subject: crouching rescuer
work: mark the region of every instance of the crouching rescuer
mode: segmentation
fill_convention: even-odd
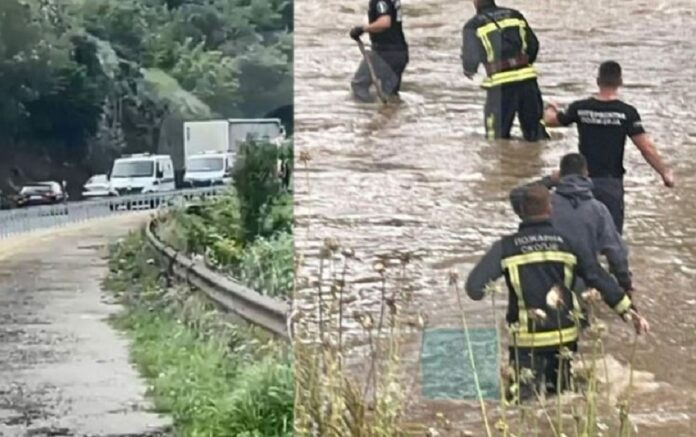
[[[504,275],[509,293],[506,320],[509,326],[509,347],[511,367],[518,372],[520,400],[534,398],[536,394],[562,392],[570,387],[571,356],[561,357],[562,350],[576,351],[579,337],[580,301],[572,290],[577,276],[583,278],[587,284],[600,292],[605,303],[625,319],[631,318],[638,333],[647,332],[648,324],[636,311],[629,297],[598,263],[595,256],[575,247],[559,232],[554,228],[550,220],[551,207],[549,190],[540,183],[525,187],[520,204],[522,221],[516,233],[504,237],[493,245],[471,272],[466,283],[467,294],[474,300],[482,300],[489,283]],[[531,370],[533,377],[524,377],[523,369]]]
[[[476,73],[480,64],[484,65],[488,77],[481,86],[487,90],[487,98],[484,110],[486,135],[490,139],[509,139],[512,126],[517,114],[525,141],[536,141],[550,138],[543,123],[543,106],[542,97],[537,82],[537,74],[533,64],[536,60],[539,49],[539,42],[534,32],[523,15],[518,11],[513,9],[498,7],[494,0],[473,0],[477,14],[464,25],[461,58],[465,75],[471,79]]]

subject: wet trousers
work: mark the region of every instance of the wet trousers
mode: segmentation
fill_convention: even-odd
[[[550,138],[543,122],[543,101],[536,79],[528,79],[523,81],[500,85],[487,89],[487,96],[484,111],[486,134],[488,139],[509,139],[511,129],[516,115],[523,133],[524,140],[532,142]]]
[[[397,95],[400,90],[402,75],[409,61],[408,50],[368,50],[367,55],[371,61],[378,79],[381,83],[383,92],[385,96]],[[373,99],[369,93],[370,86],[373,85],[371,76],[365,59],[363,59],[360,64],[351,82],[351,87],[356,98],[365,101],[372,101]]]
[[[510,365],[514,370],[530,369],[533,373],[533,379],[521,382],[519,386],[520,400],[535,399],[537,395],[548,394],[555,394],[570,389],[571,363],[565,359],[560,363],[560,347],[556,348],[533,349],[529,348],[518,348],[516,352],[514,347],[509,347]],[[564,345],[572,352],[577,352],[577,342]],[[559,379],[560,370],[560,390],[558,386]]]
[[[611,215],[619,234],[623,234],[624,216],[624,192],[623,179],[614,177],[593,177],[592,180],[594,187],[592,191],[595,198],[606,205]]]

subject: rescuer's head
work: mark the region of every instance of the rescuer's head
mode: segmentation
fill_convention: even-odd
[[[588,176],[587,162],[583,155],[576,153],[569,153],[564,156],[561,160],[560,165],[560,177],[572,175]]]
[[[597,80],[598,87],[607,88],[617,88],[623,85],[622,76],[622,70],[620,64],[614,61],[605,61],[600,65]]]
[[[520,203],[520,208],[519,215],[524,220],[536,220],[550,218],[551,210],[550,194],[547,187],[539,183],[535,184],[532,184],[525,188],[523,197]]]
[[[473,0],[474,5],[477,11],[481,9],[486,7],[495,6],[495,0]]]

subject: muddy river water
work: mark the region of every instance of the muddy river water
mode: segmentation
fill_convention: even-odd
[[[297,250],[305,254],[302,274],[316,274],[318,249],[324,238],[332,237],[353,248],[364,262],[352,266],[350,291],[359,299],[350,305],[375,309],[379,284],[371,263],[380,255],[403,250],[419,255],[409,271],[415,291],[415,309],[425,312],[432,326],[456,326],[461,321],[454,294],[447,287],[447,273],[454,269],[464,276],[493,241],[516,227],[515,217],[507,202],[507,191],[521,182],[552,171],[563,154],[576,150],[577,135],[574,129],[553,130],[553,141],[533,145],[519,141],[488,143],[483,136],[482,111],[484,92],[463,77],[459,60],[461,26],[474,12],[469,1],[403,0],[404,26],[412,57],[403,79],[402,103],[385,108],[355,103],[349,95],[349,82],[361,56],[346,32],[365,18],[366,0],[295,0],[295,48],[296,156],[305,150],[313,157],[307,172],[299,161],[296,182]],[[564,104],[593,92],[596,67],[600,61],[612,58],[623,64],[625,81],[623,97],[638,108],[661,153],[676,171],[677,187],[669,191],[629,142],[626,155],[626,217],[625,234],[630,250],[638,303],[652,325],[652,334],[640,342],[634,366],[656,381],[638,396],[632,411],[641,435],[696,435],[696,334],[696,225],[693,218],[696,213],[696,46],[696,0],[564,0],[506,1],[499,3],[522,10],[540,38],[539,81],[545,99]],[[619,321],[607,316],[612,334],[606,350],[620,363],[627,362],[630,330]],[[465,302],[473,324],[490,324],[490,306]],[[426,417],[437,407],[417,400],[411,414]],[[301,292],[303,305],[313,305],[313,290]],[[454,421],[473,421],[465,407]]]

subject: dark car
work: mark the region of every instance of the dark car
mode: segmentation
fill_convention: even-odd
[[[23,186],[18,195],[16,201],[18,207],[37,205],[48,205],[66,202],[68,197],[62,185],[56,182],[39,182],[29,185]]]

